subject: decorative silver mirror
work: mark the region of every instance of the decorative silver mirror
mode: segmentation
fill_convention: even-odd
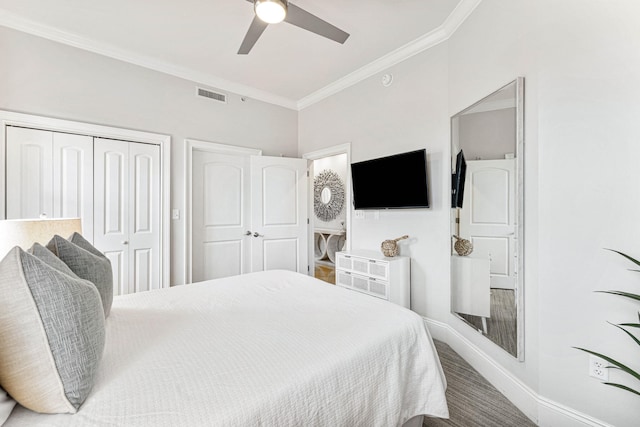
[[[451,307],[454,314],[520,361],[524,360],[523,239],[523,78],[519,78],[452,117],[451,121],[452,141],[452,199],[451,224],[452,246],[451,275]]]
[[[336,219],[344,207],[345,195],[345,187],[339,175],[335,172],[331,170],[324,170],[314,178],[314,210],[317,217],[324,222],[328,222]]]

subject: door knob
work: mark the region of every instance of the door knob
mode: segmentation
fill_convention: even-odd
[[[246,231],[245,235],[248,236],[249,236],[253,233],[250,231]]]
[[[124,245],[128,245],[129,242],[125,240],[121,242],[123,246]]]
[[[264,237],[264,236],[260,234],[257,232],[256,232],[252,235],[255,237]]]

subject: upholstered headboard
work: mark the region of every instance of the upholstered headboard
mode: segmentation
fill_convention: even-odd
[[[34,219],[4,220],[0,221],[0,260],[14,247],[19,246],[24,250],[28,250],[35,242],[45,245],[56,234],[66,238],[75,232],[82,233],[81,220],[79,218],[65,219]]]

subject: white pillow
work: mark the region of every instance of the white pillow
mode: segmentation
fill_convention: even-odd
[[[11,398],[6,392],[6,391],[0,388],[0,427],[8,419],[16,403],[16,401]]]

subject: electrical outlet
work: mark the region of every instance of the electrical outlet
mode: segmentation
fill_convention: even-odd
[[[594,355],[590,355],[589,362],[589,375],[600,380],[604,381],[608,381],[609,378],[608,363],[604,360]]]

